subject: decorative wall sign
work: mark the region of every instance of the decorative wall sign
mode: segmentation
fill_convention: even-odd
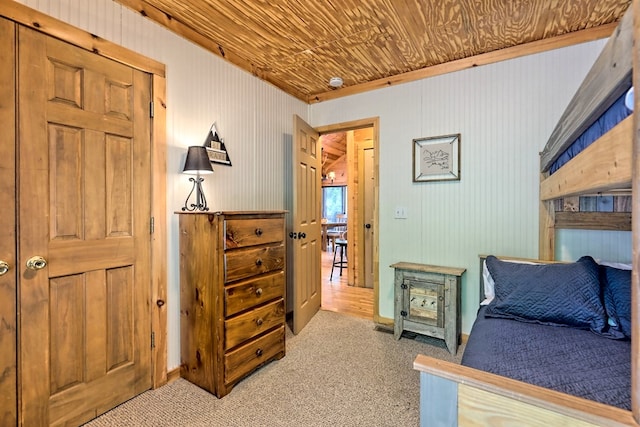
[[[450,180],[460,180],[460,134],[444,135],[444,136],[420,138],[413,140],[413,182]]]
[[[214,123],[211,128],[207,135],[204,145],[206,147],[208,155],[210,162],[222,164],[231,166],[231,162],[225,145],[223,141],[218,134]]]

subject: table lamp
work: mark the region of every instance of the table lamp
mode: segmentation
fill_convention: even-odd
[[[206,149],[204,146],[189,146],[184,167],[183,173],[196,175],[196,177],[190,177],[189,181],[193,182],[192,188],[185,202],[185,206],[181,207],[183,211],[208,211],[207,201],[202,190],[202,183],[204,179],[199,175],[210,174],[214,173]],[[189,204],[189,200],[195,189],[196,195],[196,202]]]

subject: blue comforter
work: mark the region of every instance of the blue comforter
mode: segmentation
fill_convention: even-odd
[[[595,334],[589,331],[564,327],[543,325],[496,318],[485,318],[484,313],[485,307],[482,307],[474,324],[462,358],[463,365],[565,393],[629,410],[631,405],[631,341],[609,339]]]

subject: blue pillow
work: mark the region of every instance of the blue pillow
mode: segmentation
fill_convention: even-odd
[[[495,298],[488,306],[485,312],[485,316],[507,318],[527,322],[558,326],[564,326],[582,329],[589,329],[597,333],[604,333],[607,327],[607,317],[600,296],[599,266],[591,257],[585,256],[574,263],[564,264],[547,264],[533,265],[504,262],[490,255],[486,260],[488,269],[495,282]]]
[[[608,266],[601,265],[600,268],[603,291],[604,306],[607,314],[611,321],[609,322],[612,330],[621,332],[627,338],[631,338],[631,270],[623,270]]]

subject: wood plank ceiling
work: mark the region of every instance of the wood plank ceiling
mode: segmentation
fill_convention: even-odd
[[[632,0],[287,0],[116,0],[219,55],[298,98],[311,103],[427,76],[423,71],[441,65],[555,38],[564,38],[564,45],[609,36]],[[339,88],[330,87],[329,79],[334,76],[342,77],[344,84]],[[477,65],[483,61],[461,63],[461,68]],[[591,35],[573,39],[567,36],[586,32]]]
[[[329,171],[338,171],[342,173],[346,172],[346,132],[339,132],[337,133],[325,134],[321,135],[322,153],[322,175],[324,178]]]

